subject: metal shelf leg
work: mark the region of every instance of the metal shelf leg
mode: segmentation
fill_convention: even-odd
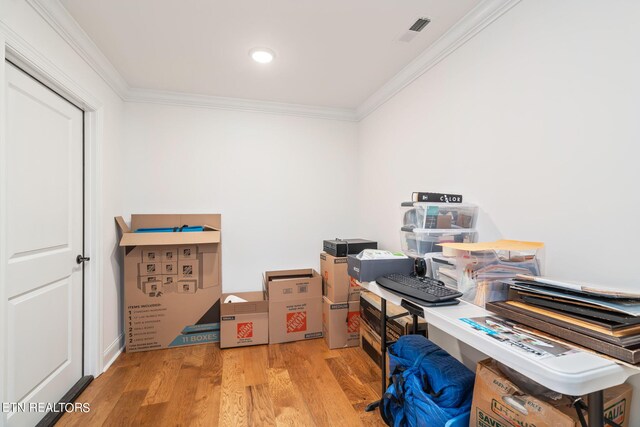
[[[588,394],[588,421],[589,427],[604,427],[604,408],[603,391],[597,391],[592,393]]]

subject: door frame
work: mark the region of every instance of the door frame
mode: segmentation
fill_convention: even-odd
[[[91,261],[84,264],[83,317],[84,324],[83,341],[83,375],[100,375],[104,368],[102,345],[103,337],[103,325],[102,308],[103,292],[102,273],[103,269],[102,242],[102,162],[104,106],[101,101],[81,87],[63,71],[7,26],[0,22],[0,89],[0,129],[6,129],[5,59],[10,61],[84,111],[84,243],[85,254],[91,257]],[[6,132],[0,132],[0,188],[6,188]],[[7,315],[4,305],[6,298],[5,286],[0,284],[0,299],[3,305],[0,317],[0,342],[6,342],[5,330],[7,322]],[[6,344],[0,353],[0,372],[6,372],[7,354]],[[4,192],[0,192],[0,217],[6,218],[6,197]],[[0,262],[0,283],[5,283],[7,273]],[[0,401],[4,402],[7,391],[4,384],[0,384]],[[6,243],[0,240],[0,257],[6,257]],[[2,421],[6,421],[6,414],[2,414]]]

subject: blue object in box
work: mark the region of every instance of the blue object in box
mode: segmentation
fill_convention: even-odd
[[[200,232],[204,231],[204,226],[185,226],[179,227],[152,228],[141,228],[136,230],[135,233],[152,233],[175,232]]]

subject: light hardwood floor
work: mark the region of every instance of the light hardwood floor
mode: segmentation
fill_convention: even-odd
[[[360,348],[329,350],[322,338],[292,343],[221,350],[217,344],[213,344],[137,353],[123,353],[105,373],[92,382],[76,402],[89,402],[92,410],[86,414],[76,413],[63,415],[57,426],[139,425],[160,426],[263,426],[276,425],[299,426],[384,426],[377,412],[367,413],[363,411],[366,404],[379,398],[380,370]]]

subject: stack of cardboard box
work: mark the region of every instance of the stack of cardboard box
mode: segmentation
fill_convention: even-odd
[[[226,294],[222,295],[221,322],[221,348],[227,348],[270,343],[275,344],[322,337],[322,282],[319,274],[314,269],[300,269],[296,270],[268,271],[263,274],[263,291]]]
[[[360,324],[360,305],[359,296],[362,289],[355,280],[350,278],[347,272],[347,257],[336,257],[326,253],[321,253],[320,257],[323,289],[323,309],[322,316],[324,337],[330,349],[349,347],[359,346]]]

